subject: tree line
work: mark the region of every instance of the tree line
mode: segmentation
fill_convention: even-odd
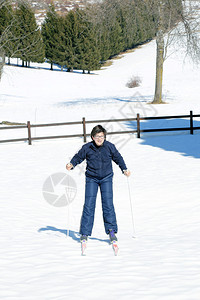
[[[98,69],[101,65],[101,63],[125,50],[132,48],[156,36],[157,28],[157,19],[155,13],[150,9],[152,4],[153,0],[106,0],[88,5],[81,9],[77,8],[68,12],[65,16],[57,13],[53,4],[50,4],[44,21],[41,28],[37,25],[36,18],[33,10],[29,4],[23,0],[19,1],[17,6],[14,10],[9,0],[3,0],[4,5],[0,5],[0,54],[2,53],[9,58],[20,58],[23,66],[29,66],[30,62],[43,63],[46,59],[51,65],[52,70],[54,64],[59,64],[63,70],[64,66],[69,71],[76,69],[80,69],[84,72]],[[167,11],[164,19],[166,30],[168,27]],[[171,26],[177,21],[175,16]],[[175,0],[179,4],[181,0]]]

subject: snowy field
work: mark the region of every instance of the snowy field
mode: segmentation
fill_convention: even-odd
[[[129,179],[122,175],[118,167],[114,164],[114,199],[118,223],[119,255],[115,257],[103,227],[100,197],[98,194],[93,234],[88,242],[87,256],[81,256],[78,231],[84,199],[84,164],[69,173],[64,166],[83,144],[83,139],[75,138],[58,140],[34,141],[32,147],[25,143],[0,144],[1,161],[0,200],[0,299],[5,300],[81,300],[119,299],[152,300],[200,300],[200,242],[199,238],[200,226],[200,131],[195,131],[194,135],[184,132],[143,134],[139,140],[133,135],[109,136],[108,139],[118,147],[132,173]],[[87,120],[134,117],[139,113],[144,116],[178,115],[188,114],[190,110],[200,115],[200,70],[187,59],[183,62],[182,53],[173,54],[165,63],[163,93],[166,104],[160,105],[148,104],[153,100],[155,72],[155,40],[113,62],[112,66],[84,75],[77,71],[73,73],[61,72],[58,67],[54,72],[48,70],[49,64],[34,65],[29,69],[6,65],[0,87],[0,121],[25,122],[29,120],[32,124],[57,122],[80,121],[84,116]],[[56,173],[68,175],[74,180],[77,191],[73,202],[69,206],[57,207],[46,202],[43,194],[44,184],[49,177]],[[73,127],[62,127],[32,130],[33,136],[81,133],[82,127],[77,125]],[[183,119],[174,120],[146,121],[142,126],[146,128],[154,127],[189,126],[189,120]],[[0,130],[1,139],[27,136],[26,130]],[[109,130],[127,130],[136,126],[130,122],[116,125],[102,124]],[[139,76],[142,80],[141,86],[134,89],[126,88],[126,82],[133,76]],[[64,186],[58,185],[55,192],[61,196],[64,192]],[[133,208],[134,228],[132,222],[130,200]],[[200,118],[196,118],[194,123],[200,127]],[[94,124],[86,126],[88,134]],[[131,200],[129,196],[128,182],[131,190]]]

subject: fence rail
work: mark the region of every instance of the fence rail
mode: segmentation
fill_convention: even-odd
[[[142,133],[157,132],[176,131],[190,131],[190,134],[194,134],[194,130],[199,130],[199,127],[193,125],[193,119],[196,117],[200,117],[200,114],[194,114],[191,110],[189,115],[168,116],[146,117],[141,117],[138,113],[136,118],[117,119],[97,120],[92,120],[86,121],[85,118],[82,118],[82,121],[70,122],[57,123],[43,124],[32,124],[28,120],[26,125],[12,126],[8,126],[0,127],[0,130],[19,129],[27,129],[27,138],[18,138],[14,139],[0,140],[0,143],[18,142],[22,141],[26,142],[30,145],[33,143],[31,142],[37,140],[52,139],[67,138],[78,137],[82,137],[85,143],[88,136],[91,134],[86,133],[86,124],[90,124],[94,123],[98,124],[100,123],[117,122],[121,122],[136,121],[137,126],[135,130],[117,131],[107,133],[108,135],[123,134],[131,134],[136,133],[139,139]],[[41,127],[60,126],[64,126],[67,125],[82,125],[83,133],[79,134],[64,135],[52,136],[32,137],[31,128]],[[182,118],[189,118],[189,127],[164,128],[146,129],[141,129],[141,122],[139,121],[148,120],[171,119],[179,119]]]

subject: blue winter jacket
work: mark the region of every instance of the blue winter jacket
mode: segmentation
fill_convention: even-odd
[[[127,169],[126,165],[123,158],[116,148],[114,144],[105,140],[102,146],[97,146],[94,141],[84,144],[77,154],[76,153],[70,162],[73,166],[74,167],[82,162],[86,159],[87,164],[86,169],[86,176],[93,177],[100,179],[101,179],[108,175],[113,174],[112,161],[112,160],[119,166],[122,171]]]

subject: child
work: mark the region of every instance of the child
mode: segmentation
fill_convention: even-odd
[[[130,172],[127,168],[123,158],[114,145],[106,140],[106,130],[101,125],[97,125],[92,130],[91,135],[92,141],[83,145],[82,147],[66,166],[67,170],[71,170],[86,159],[87,164],[86,168],[85,201],[81,220],[80,233],[81,234],[80,241],[87,240],[87,237],[91,235],[94,221],[94,217],[98,187],[100,187],[105,232],[109,235],[111,242],[118,239],[115,234],[118,230],[115,211],[113,203],[113,182],[112,184],[113,177],[112,160],[119,166],[123,174],[130,177]]]

